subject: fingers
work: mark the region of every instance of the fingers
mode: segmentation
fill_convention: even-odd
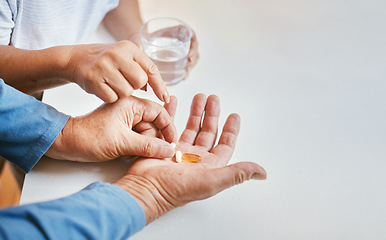
[[[175,150],[170,144],[165,141],[158,138],[148,136],[135,133],[131,136],[130,141],[132,144],[128,146],[127,151],[122,155],[135,155],[147,157],[160,158],[171,158],[175,154]]]
[[[151,136],[159,138],[163,140],[165,140],[165,138],[162,133],[153,123],[144,122],[140,122],[135,126],[134,130],[140,134],[143,135]],[[177,103],[177,99],[175,96],[171,96],[171,99],[169,103],[165,103],[164,107],[167,112],[169,113],[172,124],[174,121],[174,117],[176,110]],[[174,141],[172,142],[176,142],[176,137]]]
[[[167,90],[165,82],[162,79],[157,67],[144,52],[143,52],[138,47],[133,56],[134,61],[139,64],[142,69],[144,70],[147,75],[149,84],[152,88],[157,97],[162,101],[168,103],[170,100],[170,96]]]
[[[142,100],[143,106],[144,108],[141,121],[152,123],[160,130],[162,135],[165,139],[166,141],[171,142],[177,142],[178,138],[177,132],[175,127],[169,114],[164,107],[152,101],[148,100]]]
[[[233,186],[244,182],[251,179],[262,180],[266,179],[266,171],[262,167],[255,163],[249,162],[240,162],[238,163],[219,168],[209,169],[204,170],[205,172],[201,174],[200,178],[203,181],[194,180],[199,184],[194,188],[198,190],[194,192],[197,197],[193,200],[196,200],[208,198],[224,190]]]
[[[140,89],[146,86],[147,82],[153,88],[154,92],[161,101],[168,102],[171,100],[165,84],[156,66],[144,52],[135,44],[129,41],[122,41],[115,44],[97,45],[89,45],[97,49],[93,51],[98,53],[84,61],[89,63],[85,66],[90,66],[86,74],[85,73],[87,81],[92,83],[99,79],[99,84],[103,81],[107,83],[120,99],[130,96],[135,89]],[[110,97],[101,96],[100,98],[103,100]]]
[[[234,149],[236,145],[237,135],[238,137],[240,126],[240,116],[234,113],[234,114],[229,115],[224,125],[222,134],[221,135],[217,146],[214,147],[211,152],[212,153],[216,154],[220,158],[221,162],[221,164],[226,165],[231,157],[233,153]]]
[[[212,149],[215,143],[217,137],[218,127],[218,121],[220,113],[220,102],[218,97],[214,95],[210,95],[212,96],[209,96],[206,103],[205,110],[204,118],[202,123],[202,127],[197,136],[195,141],[195,145],[198,145],[203,147],[208,151]]]
[[[254,179],[258,180],[262,180],[266,179],[267,175],[266,171],[262,167],[255,163],[251,162],[239,162],[234,164],[233,164],[220,168],[210,170],[210,175],[214,176],[210,179],[214,182],[213,185],[217,186],[220,191],[235,185],[243,183],[244,181]]]
[[[204,94],[197,94],[194,98],[192,102],[190,115],[185,129],[181,136],[180,140],[185,142],[189,144],[201,146],[205,148],[208,151],[212,149],[217,137],[218,122],[220,111],[220,107],[219,98],[214,95],[209,96],[207,100]],[[204,114],[204,118],[202,122],[202,128],[201,125],[201,120]]]
[[[126,62],[122,62],[124,66],[118,66],[118,70],[119,70],[121,76],[125,78],[126,79],[122,79],[123,80],[132,86],[132,89],[139,89],[143,87],[147,84],[148,78],[147,74],[141,66],[137,63],[128,59]],[[116,81],[121,83],[121,79],[117,78]]]
[[[206,96],[203,94],[197,94],[193,99],[190,112],[190,115],[186,126],[185,129],[181,135],[180,140],[189,144],[193,145],[197,136],[197,135],[201,128],[201,120],[205,109],[206,101]]]
[[[153,123],[145,122],[139,122],[138,124],[134,126],[133,130],[138,133],[142,135],[144,135],[154,137],[158,137],[159,130]]]
[[[165,102],[164,107],[169,114],[172,120],[173,123],[174,121],[174,119],[177,107],[177,98],[174,96],[170,96],[170,102],[168,103],[166,103]]]
[[[105,77],[104,82],[117,94],[118,98],[124,98],[128,97],[133,93],[134,89],[138,89],[138,81],[135,86],[131,85],[123,76],[124,76],[120,71],[116,69],[112,69],[112,70],[109,75],[109,78]],[[136,79],[140,79],[140,77],[136,77]],[[147,79],[143,80],[146,81],[146,80]]]
[[[103,101],[107,103],[112,103],[118,100],[118,96],[116,92],[107,84],[105,83],[101,83],[94,87],[92,86],[91,85],[90,90],[86,90],[87,92],[92,93],[93,93]]]

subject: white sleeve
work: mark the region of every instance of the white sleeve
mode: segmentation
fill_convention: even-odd
[[[15,25],[14,21],[15,17],[15,8],[14,8],[16,5],[15,1],[11,0],[0,0],[0,44],[3,45],[9,45],[11,37],[12,31]]]

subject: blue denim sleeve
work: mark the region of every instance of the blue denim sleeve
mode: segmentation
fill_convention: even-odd
[[[7,85],[0,78],[0,155],[17,165],[26,172],[29,172],[32,168],[49,148],[65,125],[69,116],[59,112],[53,108]]]
[[[126,239],[143,228],[146,223],[145,215],[142,209],[135,199],[121,188],[107,183],[95,182],[79,192],[67,197],[51,201],[27,205],[0,210],[0,239],[110,239]]]

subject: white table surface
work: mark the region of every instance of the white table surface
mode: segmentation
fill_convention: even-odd
[[[188,80],[169,89],[180,100],[175,123],[180,134],[187,120],[191,99],[196,93],[217,94],[221,100],[222,107],[221,126],[229,113],[236,112],[241,115],[242,125],[237,147],[231,162],[252,161],[263,165],[268,173],[267,181],[251,181],[227,190],[210,199],[193,203],[172,211],[148,226],[131,239],[141,239],[230,239],[386,239],[386,110],[386,29],[386,2],[380,0],[354,1],[338,0],[285,0],[203,1],[143,0],[142,4],[144,20],[159,16],[172,16],[183,19],[195,29],[199,38],[201,58]],[[120,177],[127,169],[126,161],[121,160],[98,164],[83,164],[43,158],[26,178],[21,203],[27,203],[57,198],[77,191],[95,180],[111,182]],[[93,96],[86,94],[75,85],[69,85],[46,92],[44,101],[69,114],[76,115],[85,114],[102,103]],[[91,41],[113,41],[101,27]],[[151,94],[136,94],[154,99]]]

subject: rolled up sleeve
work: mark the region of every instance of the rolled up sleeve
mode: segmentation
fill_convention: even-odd
[[[30,96],[20,92],[10,86],[6,85],[2,79],[0,79],[0,155],[17,165],[26,172],[29,172],[32,168],[50,147],[69,119],[69,116],[59,112],[53,108],[37,100]]]
[[[121,188],[107,183],[95,182],[79,192],[67,197],[51,201],[32,204],[1,210],[0,211],[0,239],[126,239],[142,229],[146,223],[145,215],[142,209],[136,200]]]

